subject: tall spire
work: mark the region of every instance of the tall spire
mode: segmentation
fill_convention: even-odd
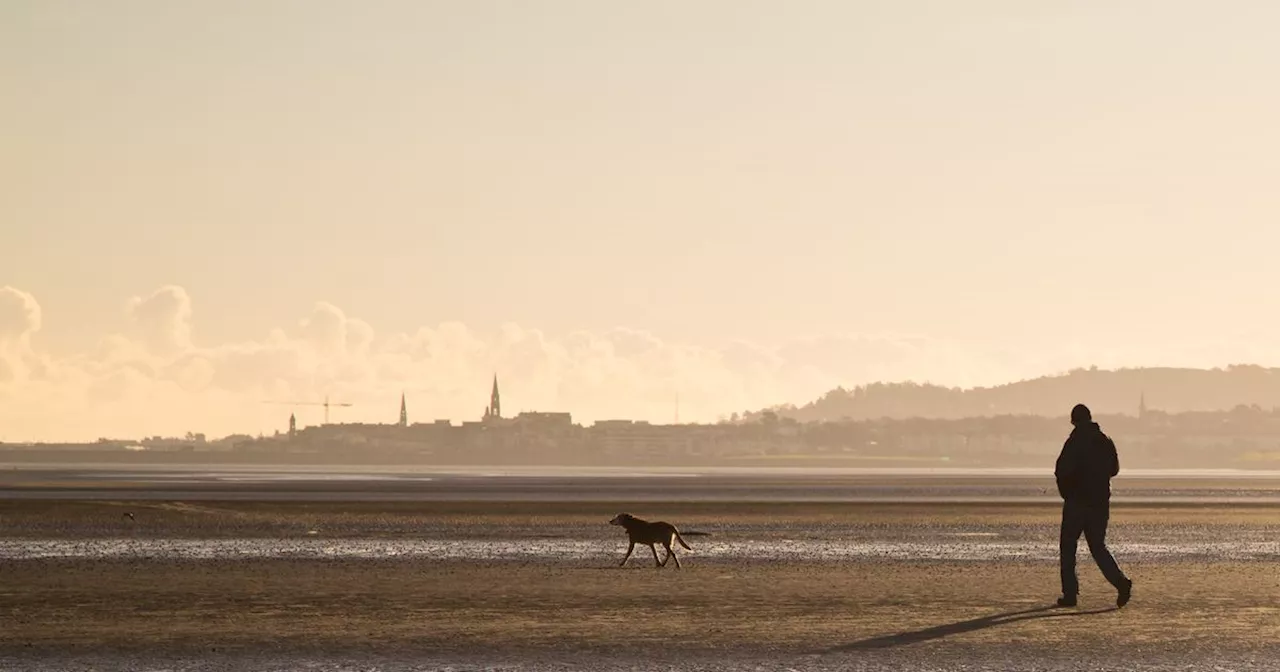
[[[407,411],[406,406],[405,395],[402,391],[401,403],[400,406],[399,424],[402,428],[407,426]]]
[[[497,418],[501,418],[501,411],[500,398],[497,375],[494,374],[489,412],[492,417]]]

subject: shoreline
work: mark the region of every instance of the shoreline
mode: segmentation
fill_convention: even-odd
[[[352,505],[364,501],[401,502],[542,502],[573,501],[603,503],[619,501],[656,505],[669,502],[844,503],[911,503],[925,505],[1059,505],[1053,474],[1018,470],[988,471],[780,471],[776,470],[715,472],[704,470],[638,471],[621,468],[606,472],[583,470],[566,473],[555,467],[516,472],[487,467],[456,470],[440,467],[415,471],[389,472],[368,466],[352,470],[308,469],[263,469],[242,465],[237,469],[177,469],[161,467],[146,469],[99,469],[91,466],[38,469],[0,469],[0,500],[66,500],[339,501]],[[1280,506],[1280,476],[1265,472],[1243,474],[1227,471],[1132,471],[1113,479],[1113,505],[1247,505]]]
[[[949,477],[978,477],[1053,478],[1053,466],[1022,467],[952,466],[885,466],[879,467],[771,465],[765,466],[727,465],[722,462],[708,465],[642,464],[629,465],[555,464],[500,464],[344,463],[160,462],[93,462],[25,461],[11,462],[0,459],[0,476],[6,471],[68,471],[75,472],[140,470],[144,471],[345,474],[482,476],[561,477],[571,476],[602,477],[612,475],[633,476],[647,473],[657,476],[689,475],[742,476],[874,476],[944,478]],[[1280,468],[1178,467],[1171,468],[1123,467],[1118,479],[1186,479],[1249,478],[1280,479]]]

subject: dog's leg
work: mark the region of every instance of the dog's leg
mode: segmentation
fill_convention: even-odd
[[[659,561],[659,558],[654,545],[650,543],[650,548],[657,567],[660,568],[664,566],[662,562]]]
[[[667,552],[667,557],[664,561],[664,566],[668,560],[674,559],[676,566],[678,569],[682,568],[680,561],[669,541],[665,543],[665,545]]]
[[[622,561],[619,566],[621,567],[625,565],[629,558],[634,548],[635,542],[633,541],[630,543],[626,553]]]

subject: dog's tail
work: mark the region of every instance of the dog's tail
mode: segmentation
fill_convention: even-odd
[[[673,527],[674,535],[677,542],[687,550],[692,550],[691,547],[683,540],[681,532]],[[698,531],[685,531],[683,534],[691,536],[710,536],[711,533]]]

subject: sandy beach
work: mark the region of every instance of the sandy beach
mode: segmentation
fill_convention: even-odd
[[[1075,609],[1048,609],[1058,593],[1056,551],[1057,507],[1051,504],[988,504],[753,502],[326,502],[9,500],[0,502],[0,616],[0,667],[7,669],[439,669],[1081,669],[1082,664],[1122,670],[1271,669],[1280,659],[1280,508],[1269,505],[1116,504],[1111,534],[1112,550],[1136,583],[1134,602],[1121,610],[1081,544],[1081,605]],[[625,569],[616,567],[627,545],[620,529],[604,523],[622,509],[710,535],[687,537],[694,550],[681,552],[684,569],[656,569],[647,548],[639,548]]]

